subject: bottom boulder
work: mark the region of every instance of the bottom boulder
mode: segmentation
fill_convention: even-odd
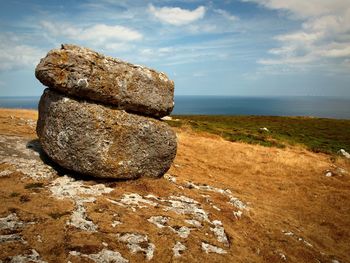
[[[124,111],[98,104],[82,101],[67,97],[56,92],[46,89],[40,100],[39,107],[39,117],[37,125],[37,134],[44,151],[51,159],[64,168],[96,177],[107,178],[118,178],[122,179],[137,178],[143,176],[160,177],[168,170],[176,154],[177,144],[175,134],[168,125],[158,120],[128,113]]]

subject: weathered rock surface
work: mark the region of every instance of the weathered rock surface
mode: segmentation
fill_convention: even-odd
[[[67,97],[46,88],[39,104],[39,117],[37,127],[37,133],[43,149],[51,159],[63,167],[81,173],[104,178],[137,178],[142,176],[157,177],[162,176],[169,168],[176,154],[176,135],[166,123],[150,118],[128,113],[124,111],[96,104]]]
[[[37,66],[35,74],[42,84],[66,94],[81,98],[84,98],[110,105],[114,105],[121,109],[159,118],[167,115],[173,110],[174,83],[163,73],[144,67],[132,64],[110,57],[105,56],[86,48],[73,45],[62,45],[62,49],[53,49],[40,62]]]

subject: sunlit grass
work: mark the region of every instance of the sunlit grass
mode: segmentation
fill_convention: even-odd
[[[191,116],[171,116],[179,121],[167,121],[170,125],[176,127],[187,126],[192,128],[193,130],[207,132],[218,135],[229,141],[237,141],[266,146],[278,147],[282,148],[288,145],[302,144],[314,152],[335,153],[342,148],[350,152],[350,120],[342,120],[319,118],[295,117],[281,117],[259,116],[214,116],[195,115]],[[265,126],[269,131],[262,130]]]

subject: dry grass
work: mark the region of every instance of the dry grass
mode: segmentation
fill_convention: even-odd
[[[0,134],[15,135],[30,137],[35,137],[35,130],[36,120],[38,117],[38,112],[33,110],[13,109],[0,109]]]
[[[18,173],[0,179],[0,198],[5,201],[0,205],[0,215],[4,216],[8,211],[15,210],[22,220],[41,222],[41,224],[27,228],[24,236],[44,258],[52,262],[67,262],[65,255],[71,250],[76,250],[86,253],[94,253],[102,249],[102,241],[107,242],[110,248],[119,251],[133,262],[139,262],[145,259],[139,254],[128,254],[126,247],[117,242],[111,233],[135,231],[141,233],[147,233],[157,248],[153,262],[283,262],[281,255],[286,255],[288,262],[330,262],[333,258],[343,262],[350,262],[349,250],[350,244],[350,174],[325,177],[325,171],[341,167],[350,172],[350,162],[342,158],[331,159],[329,155],[311,152],[302,148],[294,147],[280,149],[227,141],[218,136],[202,133],[198,133],[186,128],[176,128],[178,139],[178,153],[169,173],[177,178],[178,183],[189,181],[231,190],[241,200],[249,204],[250,209],[239,221],[232,216],[232,207],[219,195],[212,195],[213,202],[219,205],[222,211],[211,210],[211,217],[221,220],[232,243],[227,255],[204,254],[196,244],[201,240],[206,239],[215,244],[215,240],[199,232],[192,235],[185,242],[189,249],[179,261],[172,257],[171,248],[176,240],[170,231],[162,231],[143,222],[156,212],[152,209],[130,212],[121,207],[114,206],[102,199],[88,206],[89,217],[100,226],[100,232],[94,235],[66,227],[65,223],[74,206],[68,201],[57,201],[49,196],[49,191],[45,188],[50,182],[44,182],[44,187],[38,193],[25,186],[34,182],[22,179]],[[188,189],[180,190],[173,184],[164,179],[154,180],[145,178],[139,180],[108,183],[116,189],[111,195],[115,199],[126,193],[153,194],[160,196],[185,195],[205,203],[203,197]],[[0,134],[14,134],[30,137],[34,136],[34,128],[27,125],[22,127],[15,124],[23,118],[36,118],[36,112],[31,111],[0,110]],[[121,221],[128,222],[115,229],[110,226],[114,213]],[[21,250],[20,246],[5,246],[2,251],[8,255]],[[26,202],[19,202],[22,195],[28,196],[30,200]],[[39,243],[36,237],[39,233],[45,242]],[[293,236],[285,235],[283,231],[294,232]],[[1,164],[0,171],[7,168],[7,164]],[[174,214],[175,221],[180,220],[180,216]],[[307,245],[304,240],[312,245]]]

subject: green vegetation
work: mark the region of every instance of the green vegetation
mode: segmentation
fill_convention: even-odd
[[[190,116],[172,116],[173,120],[166,122],[175,127],[191,127],[193,130],[206,132],[218,135],[229,141],[237,141],[266,146],[282,147],[299,144],[305,145],[308,149],[317,152],[329,153],[330,154],[335,153],[342,148],[350,152],[350,120],[342,120],[319,118],[297,117],[246,116],[213,116],[194,115]],[[262,130],[265,126],[269,131]],[[177,118],[179,121],[172,121]]]

